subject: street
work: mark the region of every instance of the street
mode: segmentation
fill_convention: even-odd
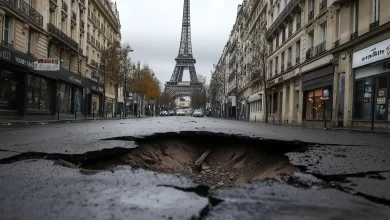
[[[389,219],[390,213],[390,152],[388,148],[390,136],[313,129],[208,118],[178,117],[149,118],[24,126],[0,126],[0,215],[5,219],[236,219]],[[213,184],[212,177],[222,173],[215,168],[227,170],[216,156],[225,154],[227,150],[234,151],[233,155],[252,144],[260,152],[277,159],[277,165],[287,155],[283,167],[292,167],[283,171],[289,174],[278,173],[267,158],[258,156],[260,165],[252,164],[248,158],[241,168],[236,164],[229,168],[230,183],[219,177],[224,183]],[[221,144],[219,153],[213,150],[203,163],[209,165],[200,173],[192,176],[183,164],[189,162],[184,160],[194,154],[192,162],[198,157],[196,146],[203,151],[209,148],[207,142],[211,145]],[[269,177],[272,172],[275,178],[263,178],[240,174],[252,166],[268,167],[268,171],[261,173],[262,177]],[[152,144],[166,141],[164,155],[153,155],[160,150]],[[198,145],[184,144],[186,139],[197,140]],[[157,156],[166,161],[149,161]],[[246,183],[241,180],[245,177],[254,179]],[[251,159],[253,155],[241,154]],[[215,166],[212,162],[213,158],[217,161]],[[207,172],[215,174],[207,176]]]

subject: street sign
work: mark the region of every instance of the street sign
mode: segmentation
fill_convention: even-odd
[[[58,59],[56,58],[44,58],[42,59],[38,59],[38,60],[34,62],[34,70],[41,71],[56,71],[60,70],[60,63]]]

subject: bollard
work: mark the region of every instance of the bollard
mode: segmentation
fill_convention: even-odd
[[[57,112],[57,120],[60,120],[60,109],[58,105]]]
[[[328,128],[327,127],[327,121],[325,117],[324,119],[324,129]]]
[[[93,108],[93,117],[94,119],[95,112],[95,108]]]
[[[74,111],[75,115],[74,116],[75,120],[77,120],[77,111],[76,110]]]

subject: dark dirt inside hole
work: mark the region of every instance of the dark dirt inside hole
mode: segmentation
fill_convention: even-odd
[[[307,146],[298,142],[294,142],[254,139],[246,137],[236,136],[210,135],[164,135],[162,134],[149,137],[134,139],[138,147],[134,149],[129,153],[118,155],[105,160],[88,161],[80,166],[84,169],[91,170],[102,170],[109,169],[118,165],[130,165],[133,167],[139,167],[148,170],[167,173],[181,173],[199,183],[207,185],[213,188],[227,187],[240,185],[252,180],[261,180],[267,178],[271,178],[280,179],[280,174],[288,174],[300,170],[289,163],[288,157],[284,155],[285,153],[299,150]],[[209,149],[209,153],[200,166],[195,166],[195,162]]]

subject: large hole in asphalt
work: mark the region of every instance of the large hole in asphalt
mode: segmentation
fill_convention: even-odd
[[[91,170],[102,170],[109,169],[118,165],[129,165],[157,172],[172,173],[181,173],[199,183],[207,185],[213,188],[227,187],[240,185],[252,180],[261,180],[267,178],[271,178],[280,179],[280,174],[288,174],[299,170],[298,168],[289,163],[288,157],[284,154],[288,152],[301,150],[307,146],[303,143],[291,141],[266,140],[233,135],[188,132],[184,134],[157,134],[149,137],[139,138],[115,138],[110,140],[133,140],[138,146],[130,152],[101,160],[88,160],[83,163],[81,168]]]

